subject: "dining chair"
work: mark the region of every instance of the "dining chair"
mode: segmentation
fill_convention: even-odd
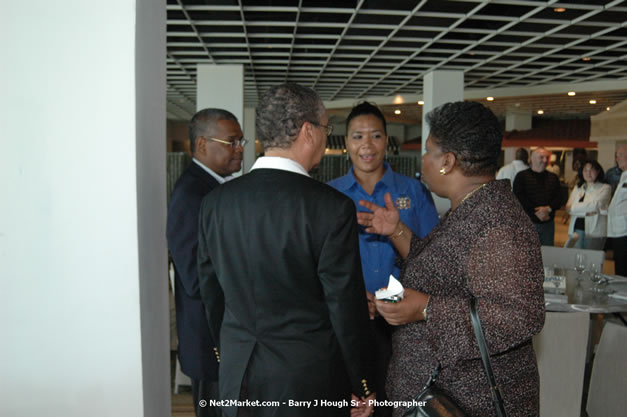
[[[606,321],[593,363],[588,394],[588,398],[586,410],[589,417],[623,416],[627,414],[627,327]]]
[[[566,248],[573,248],[578,241],[580,237],[579,233],[575,232],[574,232],[568,236],[568,238],[563,247]]]
[[[537,359],[540,381],[540,417],[571,417],[580,415],[581,408],[589,327],[590,322],[588,313],[582,312],[546,312],[545,323],[541,332],[533,337],[533,344]]]
[[[605,252],[602,250],[592,250],[588,249],[572,248],[549,246],[541,246],[542,257],[544,266],[551,266],[556,265],[561,268],[573,268],[576,256],[578,253],[582,253],[586,255],[587,267],[594,263],[598,265],[602,268],[605,258]]]

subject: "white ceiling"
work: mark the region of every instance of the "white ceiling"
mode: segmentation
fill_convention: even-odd
[[[347,107],[366,98],[377,102],[392,114],[394,97],[404,96],[407,118],[420,118],[421,111],[415,101],[422,96],[423,75],[434,70],[464,70],[465,89],[476,93],[469,99],[484,100],[484,95],[495,95],[495,101],[487,104],[501,116],[507,107],[515,106],[534,111],[543,108],[547,117],[586,117],[604,110],[627,98],[627,0],[570,1],[510,0],[430,0],[414,1],[392,0],[167,0],[167,96],[168,118],[189,119],[195,111],[196,64],[243,64],[245,69],[245,106],[253,106],[268,87],[288,81],[313,87],[331,107]],[[579,91],[576,97],[568,97],[565,93],[571,89]],[[589,103],[591,98],[598,100],[596,106]]]

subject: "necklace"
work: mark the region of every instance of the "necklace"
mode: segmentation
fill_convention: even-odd
[[[466,200],[473,194],[477,191],[484,187],[487,183],[482,183],[482,184],[472,190],[464,196],[458,205],[458,206]]]

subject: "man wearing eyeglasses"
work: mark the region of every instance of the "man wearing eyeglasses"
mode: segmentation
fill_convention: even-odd
[[[167,238],[176,273],[175,284],[175,295],[177,327],[179,343],[178,352],[182,372],[191,378],[196,416],[211,417],[220,415],[218,408],[208,405],[204,407],[199,407],[199,400],[209,401],[217,398],[218,358],[216,344],[211,336],[199,290],[197,269],[198,219],[201,201],[210,191],[233,178],[232,174],[241,168],[243,148],[246,142],[236,117],[226,110],[209,108],[197,112],[190,121],[189,128],[190,144],[193,160],[177,181],[171,196],[167,220]]]
[[[289,83],[271,88],[260,100],[256,112],[256,132],[266,154],[257,160],[249,173],[216,189],[204,199],[200,214],[198,258],[200,289],[213,335],[217,335],[220,358],[220,396],[222,400],[240,402],[221,408],[227,417],[241,416],[270,417],[351,416],[351,398],[363,405],[353,410],[354,416],[368,416],[373,407],[366,401],[374,398],[370,352],[368,316],[359,252],[355,205],[348,197],[328,186],[311,178],[308,173],[319,164],[325,152],[327,137],[331,130],[325,108],[319,96],[312,89]]]

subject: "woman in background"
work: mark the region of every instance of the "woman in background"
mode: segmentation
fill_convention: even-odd
[[[367,102],[362,102],[351,110],[346,122],[347,134],[344,142],[353,166],[345,176],[332,180],[329,184],[355,201],[358,211],[364,209],[357,204],[361,199],[379,205],[384,205],[384,194],[389,193],[400,214],[400,218],[414,234],[422,238],[430,232],[439,220],[431,195],[418,180],[401,175],[393,171],[385,159],[388,140],[385,117],[377,107]],[[378,400],[384,400],[384,386],[387,368],[391,352],[390,329],[386,322],[379,316],[375,317],[374,294],[378,289],[388,286],[390,273],[399,278],[400,268],[395,264],[398,254],[391,242],[399,236],[384,236],[366,232],[362,226],[359,232],[359,239],[362,267],[376,343],[375,349],[376,391]],[[380,408],[375,411],[375,416],[387,416],[391,414],[391,408]]]
[[[607,234],[607,210],[611,197],[611,186],[604,183],[604,172],[598,161],[588,160],[583,163],[579,176],[580,180],[572,191],[566,206],[566,210],[570,214],[569,235],[576,233],[580,236],[574,247],[588,249],[603,250]]]
[[[539,411],[539,380],[536,359],[531,340],[542,328],[544,320],[543,267],[538,234],[513,193],[508,181],[495,179],[502,138],[499,122],[490,110],[476,102],[456,102],[442,105],[427,115],[430,131],[422,161],[422,177],[432,192],[451,201],[451,208],[424,240],[405,225],[388,195],[383,208],[366,201],[359,202],[374,213],[358,213],[358,221],[369,232],[391,237],[404,262],[400,277],[405,290],[404,299],[397,303],[376,302],[377,311],[396,328],[392,336],[393,352],[388,372],[387,393],[391,401],[410,401],[420,392],[435,369],[439,369],[435,385],[451,397],[469,416],[484,417],[496,415],[470,318],[469,299],[476,300],[496,380],[500,388],[508,416],[537,416]],[[406,409],[400,407],[394,410],[394,417],[400,417]]]

